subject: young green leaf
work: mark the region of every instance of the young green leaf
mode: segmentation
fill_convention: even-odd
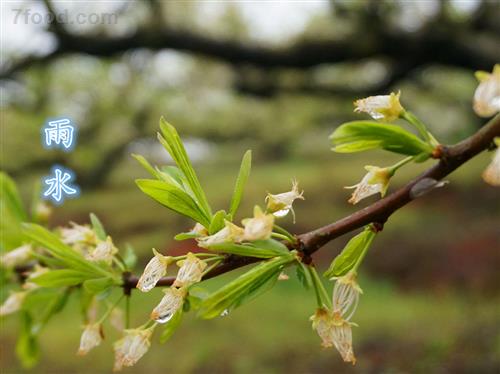
[[[83,282],[83,286],[87,292],[94,294],[97,294],[109,288],[114,285],[118,285],[119,284],[112,279],[113,278],[104,277],[103,278],[91,279],[87,280]]]
[[[261,258],[270,258],[289,254],[289,251],[286,246],[279,242],[272,239],[264,240],[255,241],[250,243],[238,244],[230,242],[211,245],[208,249],[215,251],[234,254],[242,256]]]
[[[171,337],[182,321],[183,313],[182,309],[178,311],[174,314],[174,316],[163,326],[165,326],[163,331],[160,337],[160,343],[162,344],[164,343]]]
[[[81,254],[62,242],[56,235],[39,225],[27,223],[23,223],[23,232],[25,237],[41,246],[57,259],[65,263],[69,267],[76,271],[84,272],[93,274],[96,276],[113,276],[108,271],[98,265],[87,260]]]
[[[101,222],[98,218],[94,213],[90,213],[90,218],[93,229],[96,234],[97,238],[101,240],[106,240],[107,235],[105,230]]]
[[[298,262],[296,269],[297,277],[298,279],[304,287],[304,288],[309,289],[311,288],[313,284],[313,279],[312,281],[311,275],[306,266],[306,265],[301,262]]]
[[[136,159],[152,176],[158,178],[156,179],[161,179],[157,170],[141,155],[136,154],[132,154],[132,157]]]
[[[201,210],[211,219],[211,210],[203,190],[189,159],[187,153],[179,136],[174,126],[170,124],[162,117],[160,120],[160,128],[163,136],[159,136],[160,141],[171,155],[177,165],[183,173],[192,191]]]
[[[226,216],[226,212],[224,210],[220,210],[214,214],[212,218],[212,222],[210,224],[208,231],[209,231],[209,235],[212,235],[223,229],[225,225],[224,221]]]
[[[136,183],[143,192],[171,210],[191,218],[200,223],[206,227],[209,227],[210,221],[210,217],[205,214],[199,207],[190,195],[179,188],[163,181],[141,179],[136,181]]]
[[[202,303],[199,310],[198,315],[205,319],[209,319],[217,317],[239,306],[246,301],[248,301],[271,287],[277,279],[279,274],[284,267],[296,258],[291,253],[285,256],[276,257],[260,264],[250,270],[224,286],[206,298]]]
[[[362,232],[352,238],[347,244],[340,254],[334,259],[329,268],[324,274],[325,277],[329,278],[342,276],[349,272],[362,258],[371,244],[376,234],[369,225]]]
[[[125,265],[128,270],[132,270],[135,266],[137,262],[137,256],[134,249],[131,245],[127,243],[125,246],[125,252],[123,256],[123,261]]]
[[[233,218],[240,204],[243,194],[246,183],[250,174],[251,166],[251,150],[247,150],[244,155],[242,159],[238,176],[236,180],[235,186],[232,198],[231,200],[229,213]]]
[[[16,345],[16,354],[20,361],[23,367],[27,369],[32,367],[38,362],[39,354],[39,348],[37,338],[32,331],[33,325],[33,321],[30,315],[26,312],[21,312],[21,326],[19,336]]]
[[[31,279],[30,281],[43,287],[54,287],[71,286],[80,284],[94,276],[88,273],[69,269],[61,269],[59,270],[53,270],[49,271]]]
[[[415,135],[395,125],[368,121],[354,121],[343,124],[334,131],[330,137],[333,145],[333,151],[341,153],[346,153],[359,152],[378,148],[401,154],[410,155],[417,155],[423,153],[431,154],[433,150],[431,146],[420,139]]]
[[[23,207],[20,196],[17,189],[15,182],[4,172],[0,172],[0,199],[2,214],[2,219],[4,219],[4,210],[8,212],[20,222],[26,220],[27,216],[26,212]]]

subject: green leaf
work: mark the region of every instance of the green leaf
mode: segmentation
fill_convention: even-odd
[[[228,312],[253,298],[272,287],[277,279],[279,274],[285,265],[295,260],[293,253],[286,256],[276,257],[260,264],[248,271],[210,295],[201,304],[198,314],[201,318],[210,319],[220,316],[224,312]]]
[[[225,225],[224,221],[226,217],[226,212],[223,210],[218,210],[220,211],[216,212],[212,218],[212,220],[208,229],[209,233],[209,235],[212,235],[223,229]]]
[[[273,251],[276,255],[285,255],[289,253],[289,249],[281,242],[273,239],[268,239],[264,240],[260,240],[254,241],[250,244],[257,248]]]
[[[368,121],[354,121],[343,124],[334,131],[330,137],[335,152],[344,153],[359,152],[378,148],[401,154],[410,155],[417,155],[423,153],[431,154],[433,150],[431,146],[420,139],[415,135],[395,125]]]
[[[105,277],[101,278],[87,280],[83,282],[83,286],[88,293],[97,294],[101,292],[102,292],[116,284],[114,280],[112,278]]]
[[[62,269],[58,270],[53,270],[49,271],[29,280],[43,287],[55,287],[70,286],[77,285],[82,283],[86,280],[92,277],[92,274],[84,272],[68,269]]]
[[[376,234],[368,225],[361,233],[353,237],[347,244],[340,254],[334,259],[329,268],[323,275],[328,278],[337,277],[347,274],[365,254],[372,242]]]
[[[178,167],[181,169],[195,197],[195,199],[201,209],[207,217],[211,218],[211,210],[203,190],[188,157],[182,142],[174,126],[170,124],[162,117],[160,120],[160,128],[163,136],[159,136],[160,141],[168,151]]]
[[[251,166],[251,159],[252,157],[251,150],[247,150],[242,159],[242,160],[238,176],[236,180],[235,186],[232,198],[231,200],[229,213],[233,218],[240,204],[243,194],[246,183],[250,174]]]
[[[132,157],[136,159],[152,176],[158,178],[156,179],[161,179],[158,172],[153,167],[142,155],[134,154],[132,154]]]
[[[46,249],[51,255],[65,263],[69,267],[76,271],[91,273],[97,276],[110,276],[111,273],[84,258],[83,255],[73,249],[65,244],[54,234],[38,224],[23,223],[23,232],[26,237]]]
[[[134,249],[131,245],[127,243],[125,247],[125,252],[123,256],[123,262],[125,263],[126,267],[128,270],[132,270],[135,266],[137,262],[137,256]]]
[[[214,251],[233,254],[242,256],[260,258],[272,258],[283,254],[282,250],[277,251],[273,248],[264,248],[260,247],[255,244],[256,242],[252,243],[238,244],[230,242],[224,243],[216,244],[209,246],[208,250]]]
[[[4,172],[0,172],[0,200],[2,207],[2,212],[5,208],[5,210],[11,213],[19,222],[27,220],[27,216],[26,212],[23,207],[20,196],[18,192],[17,187],[14,181]],[[4,217],[2,214],[2,220]]]
[[[19,336],[16,345],[16,354],[20,361],[23,367],[27,369],[32,367],[38,362],[39,356],[39,349],[38,342],[36,336],[32,332],[33,320],[27,312],[21,312],[21,326]]]
[[[106,240],[107,235],[105,230],[101,222],[98,218],[94,213],[90,213],[90,218],[93,229],[96,234],[97,238],[101,240]]]
[[[200,223],[206,227],[209,227],[210,219],[203,211],[201,211],[195,201],[185,192],[178,187],[167,183],[163,181],[139,179],[135,182],[143,192],[168,208],[178,213],[191,218]]]
[[[183,313],[182,309],[178,311],[177,311],[171,319],[165,324],[163,325],[165,326],[163,331],[160,337],[160,343],[162,344],[164,343],[171,337],[182,321]]]
[[[313,281],[310,273],[306,267],[306,265],[301,262],[298,262],[298,264],[296,268],[296,271],[298,279],[304,287],[304,288],[309,289],[313,286]]]
[[[15,183],[8,175],[0,171],[0,250],[3,251],[9,250],[17,247],[23,244],[23,237],[21,227],[21,222],[26,220],[27,216],[23,208],[19,194]]]

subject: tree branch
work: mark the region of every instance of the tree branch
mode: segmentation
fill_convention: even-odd
[[[495,137],[500,137],[500,113],[474,134],[456,145],[442,148],[442,154],[439,162],[417,177],[385,198],[380,200],[365,208],[335,222],[325,226],[298,236],[298,244],[294,246],[288,245],[290,249],[297,249],[305,256],[309,256],[333,239],[371,223],[384,224],[393,213],[413,200],[412,191],[413,187],[426,178],[431,178],[435,180],[441,180],[469,160],[484,150],[488,149]],[[262,259],[231,255],[226,257],[225,261],[207,274],[203,279],[208,279],[261,260]],[[138,279],[135,275],[125,276],[123,287],[127,290],[136,287]],[[165,277],[158,282],[156,286],[170,286],[176,277]]]

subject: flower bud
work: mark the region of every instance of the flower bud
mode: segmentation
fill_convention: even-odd
[[[113,257],[118,251],[118,250],[114,245],[110,236],[108,236],[105,241],[99,240],[96,247],[87,257],[90,261],[103,261],[111,265]]]
[[[356,204],[363,199],[372,195],[379,193],[383,197],[387,191],[392,174],[389,168],[382,168],[374,166],[365,166],[365,168],[368,172],[363,178],[360,183],[352,186],[344,187],[347,189],[355,189],[350,199],[349,198],[349,203]]]
[[[343,276],[336,278],[336,282],[333,291],[332,303],[333,307],[333,313],[338,315],[347,321],[349,321],[356,310],[359,300],[359,295],[363,293],[356,280],[356,272],[350,272]]]
[[[2,266],[6,268],[12,268],[18,265],[20,265],[26,262],[31,258],[32,254],[32,248],[31,244],[26,244],[7,252],[3,255],[0,258]]]
[[[236,225],[228,221],[225,221],[225,227],[214,234],[210,236],[201,237],[196,239],[200,247],[204,248],[208,248],[213,245],[220,244],[228,242],[240,242],[243,238],[244,230]]]
[[[103,339],[103,335],[102,328],[101,324],[90,324],[85,326],[84,330],[81,336],[79,349],[77,353],[79,355],[86,355],[89,351],[97,346],[101,343]]]
[[[51,207],[47,202],[43,201],[39,201],[36,205],[36,206],[34,210],[34,219],[38,222],[46,223],[49,219],[52,214],[53,211]]]
[[[114,344],[115,360],[113,371],[120,371],[124,366],[133,366],[148,350],[151,344],[150,340],[153,331],[150,327],[149,329],[136,329],[124,330],[124,337]]]
[[[20,309],[25,298],[27,294],[27,291],[23,291],[21,292],[12,292],[9,296],[0,307],[0,316],[4,316],[16,312]]]
[[[161,323],[165,323],[169,321],[175,314],[178,310],[182,308],[186,294],[186,289],[182,288],[178,289],[174,287],[169,287],[163,291],[165,294],[161,301],[153,310],[151,314],[151,319],[155,321]]]
[[[185,260],[180,261],[179,260],[177,264],[180,268],[177,275],[172,287],[188,287],[193,284],[199,282],[202,278],[204,269],[207,267],[207,263],[201,260],[189,251]]]
[[[356,100],[354,103],[355,107],[354,112],[367,112],[374,120],[383,120],[389,122],[396,120],[404,110],[399,101],[400,93],[399,91],[397,94],[393,93],[386,95],[372,96],[362,99]]]
[[[493,186],[500,186],[500,137],[494,139],[495,144],[496,142],[497,148],[491,162],[485,170],[482,175],[484,181],[489,184]]]
[[[287,192],[274,195],[268,193],[265,200],[267,204],[267,211],[271,212],[277,217],[282,217],[287,215],[291,209],[293,216],[295,221],[295,214],[292,205],[295,199],[299,199],[304,200],[303,191],[299,192],[297,180],[292,182],[292,190]]]
[[[63,243],[70,245],[79,244],[84,244],[95,245],[97,241],[97,238],[95,233],[89,226],[85,225],[79,225],[71,221],[71,228],[61,228],[60,233]]]
[[[264,214],[259,206],[255,206],[254,211],[254,217],[252,218],[244,219],[242,222],[244,226],[244,234],[243,239],[246,241],[252,241],[270,239],[273,228],[274,222],[274,216],[271,214]]]
[[[172,257],[162,255],[153,248],[154,257],[149,261],[144,270],[138,282],[136,287],[143,292],[147,292],[154,288],[156,284],[167,272],[167,267],[172,261]]]
[[[492,73],[483,72],[481,71],[476,73],[476,76],[480,82],[480,83],[475,92],[473,102],[473,108],[477,115],[484,117],[491,117],[500,111],[500,64],[496,64],[493,69]]]

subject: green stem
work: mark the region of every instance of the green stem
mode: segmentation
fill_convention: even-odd
[[[119,303],[122,299],[123,299],[124,295],[121,295],[116,302],[112,304],[99,320],[96,322],[99,324],[103,323],[109,316],[113,310]]]
[[[282,227],[275,224],[273,228],[274,231],[285,236],[294,243],[296,240],[293,234],[292,234]]]
[[[308,266],[309,271],[312,277],[316,293],[317,300],[318,304],[318,307],[323,308],[321,307],[327,306],[330,310],[331,308],[331,302],[323,283],[316,270],[313,266]]]
[[[400,117],[404,119],[415,127],[425,141],[434,147],[440,144],[427,129],[426,125],[416,116],[412,113],[408,111],[403,111]]]
[[[293,243],[295,243],[295,241],[290,239],[288,236],[278,233],[272,232],[271,235],[273,237],[288,241],[288,242]]]
[[[376,231],[375,233],[372,229],[371,234],[362,252],[358,258],[356,262],[351,270],[352,271],[356,273],[357,273],[359,267],[363,260],[366,255],[367,252],[370,247],[372,242],[376,235]]]
[[[128,329],[130,328],[130,295],[127,295],[125,302],[125,328]]]
[[[406,164],[410,162],[414,159],[414,156],[410,156],[405,158],[393,165],[389,167],[388,166],[389,171],[391,174],[391,176],[393,176],[397,170]]]
[[[204,276],[210,271],[218,265],[220,264],[221,260],[219,260],[215,262],[211,265],[207,267],[203,273],[203,277]]]

